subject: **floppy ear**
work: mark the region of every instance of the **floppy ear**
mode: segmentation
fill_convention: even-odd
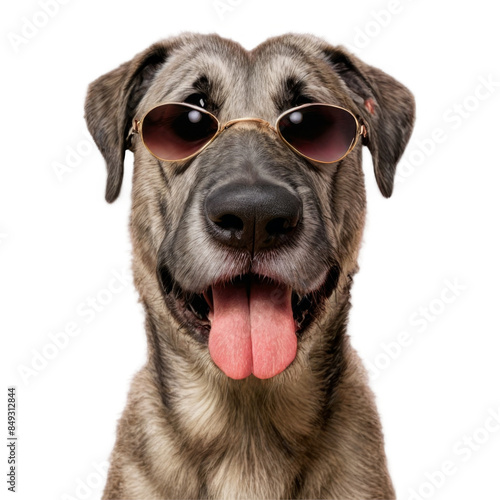
[[[368,130],[367,136],[363,141],[368,147],[372,155],[376,179],[380,190],[385,197],[390,197],[393,189],[396,166],[403,153],[412,132],[415,116],[415,102],[412,93],[404,86],[393,78],[382,71],[364,63],[341,47],[337,48],[332,47],[326,50],[328,58],[337,74],[345,84]]]
[[[116,69],[102,76],[89,85],[85,106],[85,117],[88,128],[106,162],[108,175],[105,198],[110,203],[116,200],[120,192],[123,176],[123,167],[125,151],[129,146],[127,138],[137,106],[145,94],[160,67],[166,60],[173,44],[165,42],[159,42],[133,58]]]

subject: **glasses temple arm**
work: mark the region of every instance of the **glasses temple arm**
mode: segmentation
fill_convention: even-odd
[[[368,134],[368,130],[365,124],[364,123],[360,123],[360,126],[359,135],[362,135],[363,138],[366,138]]]

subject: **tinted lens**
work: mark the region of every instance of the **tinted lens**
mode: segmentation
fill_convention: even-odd
[[[148,149],[156,156],[167,161],[172,161],[186,158],[196,153],[212,139],[218,130],[218,124],[215,118],[202,110],[181,104],[167,104],[156,107],[145,116],[142,125],[142,134],[143,140]]]
[[[356,119],[347,110],[330,106],[312,104],[304,107],[293,110],[286,114],[279,120],[278,127],[283,138],[300,153],[314,160],[327,163],[338,161],[348,152],[356,138],[357,130]]]

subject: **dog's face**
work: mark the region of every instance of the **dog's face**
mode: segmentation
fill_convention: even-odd
[[[133,120],[142,118],[152,107],[165,102],[184,102],[199,106],[216,116],[221,123],[244,117],[256,117],[272,123],[286,110],[307,103],[333,104],[350,110],[368,129],[363,141],[372,151],[376,179],[384,196],[391,195],[395,167],[410,135],[414,116],[413,98],[406,88],[380,71],[366,65],[345,52],[310,36],[289,35],[271,39],[249,53],[233,42],[215,36],[185,35],[157,44],[91,85],[85,109],[89,128],[108,163],[107,199],[112,202],[118,195],[122,179],[124,150],[129,147],[135,154],[133,209],[131,224],[135,250],[144,276],[158,276],[155,284],[173,318],[181,328],[176,335],[187,335],[209,350],[214,363],[231,378],[240,379],[253,374],[259,378],[269,378],[283,371],[296,357],[297,347],[327,317],[327,303],[336,287],[355,271],[365,211],[365,195],[361,159],[361,140],[350,154],[337,163],[321,164],[302,157],[284,144],[275,131],[256,122],[241,122],[222,132],[209,146],[188,161],[162,162],[150,153],[139,136],[130,134]]]

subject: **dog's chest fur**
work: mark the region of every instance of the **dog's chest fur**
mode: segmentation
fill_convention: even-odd
[[[279,393],[251,384],[257,381],[250,379],[239,388],[235,387],[218,392],[216,397],[207,393],[208,388],[188,392],[193,396],[181,402],[179,408],[186,434],[191,436],[193,456],[201,477],[205,477],[203,486],[209,498],[287,498],[296,495],[296,485],[301,471],[301,467],[307,456],[307,444],[319,434],[316,427],[317,401],[304,391],[306,384],[298,384],[293,395],[285,389]],[[286,420],[282,416],[293,408],[296,418]],[[191,417],[185,418],[191,412]]]
[[[371,462],[378,452],[379,426],[373,423],[373,410],[368,402],[372,397],[367,389],[354,382],[360,375],[354,354],[349,350],[346,354],[350,361],[345,363],[344,382],[337,389],[338,403],[334,414],[326,416],[318,404],[321,399],[321,385],[312,383],[312,372],[296,382],[290,391],[285,383],[281,390],[263,391],[248,380],[245,387],[229,387],[225,384],[217,390],[205,388],[201,378],[191,377],[177,380],[175,399],[170,401],[170,410],[166,412],[158,392],[154,374],[145,369],[136,376],[118,432],[119,447],[115,449],[109,483],[114,489],[105,491],[105,498],[147,498],[151,500],[174,498],[246,499],[293,498],[358,498],[359,492],[366,492],[367,497],[375,491],[385,492],[390,486],[384,476],[378,475]],[[335,475],[324,473],[335,469]]]
[[[307,388],[307,381],[299,381],[292,392],[283,387],[284,391],[266,390],[253,379],[237,384],[223,384],[219,391],[205,385],[201,379],[190,378],[178,381],[169,416],[159,407],[157,418],[150,420],[151,441],[158,443],[161,434],[166,459],[165,466],[154,479],[155,489],[161,492],[160,498],[181,497],[190,489],[193,497],[222,498],[232,499],[243,498],[280,498],[295,497],[303,463],[308,460],[307,450],[312,440],[316,440],[319,433],[317,426],[318,410],[317,400]],[[190,468],[180,471],[170,469],[173,462],[167,458],[178,454],[183,464],[190,464]],[[294,418],[282,418],[290,411],[294,412]]]

